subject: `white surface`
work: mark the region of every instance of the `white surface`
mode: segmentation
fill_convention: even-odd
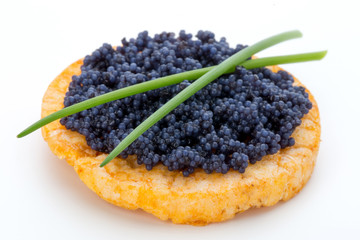
[[[128,1],[77,2],[73,1],[0,1],[1,94],[0,141],[1,162],[0,175],[0,239],[206,239],[335,239],[360,239],[359,174],[360,169],[359,144],[359,92],[360,88],[359,65],[360,20],[356,1],[283,1],[279,0],[261,1],[169,1],[159,2],[150,0],[142,2]],[[16,139],[15,135],[31,123],[39,119],[42,96],[50,82],[69,64],[91,52],[105,42],[117,45],[123,37],[135,37],[138,32],[147,29],[152,34],[165,30],[178,32],[181,28],[193,33],[200,29],[215,31],[217,37],[225,36],[233,47],[238,43],[250,44],[269,36],[286,30],[299,29],[304,33],[303,39],[287,42],[257,55],[268,56],[328,49],[329,53],[323,61],[290,65],[284,67],[295,75],[313,92],[320,107],[322,128],[322,141],[318,160],[312,177],[304,189],[293,199],[270,208],[250,210],[227,222],[200,227],[195,227],[164,222],[142,211],[129,211],[108,204],[88,189],[80,180],[72,168],[52,154],[38,131],[22,139]]]

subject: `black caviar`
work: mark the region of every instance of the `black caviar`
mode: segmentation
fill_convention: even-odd
[[[224,75],[195,94],[147,131],[120,154],[123,158],[136,153],[138,164],[144,164],[149,171],[158,163],[167,166],[170,171],[181,170],[186,177],[196,168],[202,168],[207,173],[216,172],[227,173],[231,168],[243,174],[249,162],[253,164],[269,154],[274,154],[281,149],[295,144],[294,139],[290,137],[296,127],[301,124],[301,118],[313,107],[303,87],[293,86],[293,77],[283,70],[275,73],[265,68],[247,70],[238,66],[235,73]],[[136,39],[122,40],[122,46],[114,49],[109,44],[105,44],[90,55],[85,57],[80,76],[74,76],[64,100],[65,107],[114,90],[160,77],[195,69],[216,65],[246,46],[241,45],[231,48],[224,37],[217,41],[214,34],[208,31],[198,31],[196,38],[182,30],[178,37],[173,33],[164,32],[151,37],[145,31],[138,34]],[[102,152],[109,153],[137,126],[171,98],[189,85],[190,81],[184,80],[182,83],[150,91],[101,105],[64,118],[60,122],[68,128],[85,136],[88,144],[92,149]]]

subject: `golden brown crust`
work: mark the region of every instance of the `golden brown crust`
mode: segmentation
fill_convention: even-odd
[[[274,205],[281,200],[288,200],[298,193],[309,179],[314,167],[320,143],[320,121],[318,107],[313,96],[309,93],[314,108],[302,119],[302,124],[292,133],[296,141],[295,146],[280,150],[277,154],[264,157],[262,161],[248,167],[245,173],[241,174],[235,171],[229,171],[226,175],[214,173],[210,175],[201,170],[197,170],[189,177],[183,177],[181,172],[177,171],[169,172],[167,168],[161,165],[156,166],[152,171],[147,171],[144,166],[137,165],[135,156],[125,160],[117,158],[101,169],[98,165],[105,159],[106,155],[93,150],[88,146],[84,137],[78,133],[68,130],[57,121],[42,127],[42,133],[50,148],[59,158],[64,159],[72,166],[86,185],[104,199],[116,205],[129,209],[135,209],[140,208],[164,220],[170,219],[175,223],[198,225],[205,225],[209,223],[222,221],[233,218],[235,214],[251,208]],[[81,59],[68,67],[51,83],[43,98],[42,111],[42,117],[63,108],[63,100],[72,76],[80,73]],[[274,65],[270,70],[277,71],[281,69]],[[296,84],[301,85],[299,81],[295,79]]]

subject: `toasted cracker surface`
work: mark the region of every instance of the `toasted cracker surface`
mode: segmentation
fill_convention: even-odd
[[[198,225],[204,225],[214,222],[218,222],[233,218],[236,213],[245,211],[250,208],[256,208],[264,206],[271,206],[282,200],[286,201],[299,192],[309,179],[314,167],[320,143],[320,121],[318,107],[313,96],[308,92],[313,105],[311,111],[303,117],[302,122],[292,135],[297,143],[293,146],[280,150],[277,154],[265,156],[262,160],[254,164],[250,164],[243,175],[233,170],[224,175],[219,173],[207,174],[202,170],[198,170],[188,177],[184,177],[180,171],[168,171],[166,167],[162,165],[155,166],[152,171],[147,171],[144,166],[136,164],[136,156],[131,156],[127,159],[116,158],[103,168],[99,167],[100,163],[105,159],[107,155],[93,150],[88,146],[84,136],[76,132],[68,130],[57,121],[51,123],[42,128],[42,135],[55,155],[71,164],[83,182],[102,198],[109,202],[127,209],[135,209],[140,208],[156,216],[162,220],[170,220],[176,223]],[[81,73],[82,60],[79,60],[68,67],[50,84],[43,98],[42,111],[42,118],[63,108],[63,100],[72,76]],[[270,69],[275,72],[282,69],[273,65]],[[302,85],[296,78],[295,84]]]

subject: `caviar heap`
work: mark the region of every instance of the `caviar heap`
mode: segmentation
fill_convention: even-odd
[[[201,168],[207,173],[218,172],[224,174],[233,169],[243,173],[249,163],[253,164],[269,154],[274,154],[281,149],[295,144],[294,139],[290,137],[296,127],[301,124],[301,118],[313,107],[304,88],[300,86],[293,86],[293,77],[283,70],[275,73],[265,68],[247,70],[238,66],[234,73],[222,76],[195,94],[147,131],[119,155],[123,158],[136,154],[138,164],[144,164],[149,171],[157,164],[164,164],[170,171],[181,170],[184,176],[188,176],[197,168]],[[210,66],[216,65],[246,46],[241,45],[231,48],[224,37],[217,41],[213,32],[199,31],[195,38],[181,30],[177,37],[172,33],[163,32],[152,37],[145,31],[138,34],[136,39],[122,40],[122,46],[113,49],[111,45],[105,44],[90,55],[85,57],[81,74],[73,77],[64,101],[65,107],[120,88],[169,75]],[[137,126],[171,98],[191,84],[185,79],[182,83],[150,91],[101,105],[64,118],[60,122],[68,129],[76,131],[85,136],[88,144],[92,149],[102,152],[109,153]]]

